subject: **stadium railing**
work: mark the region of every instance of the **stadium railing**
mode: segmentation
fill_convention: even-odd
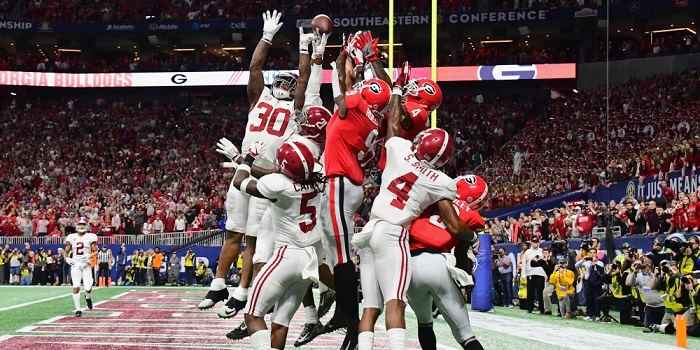
[[[125,235],[98,236],[98,244],[116,244],[139,245],[170,246],[180,246],[187,245],[199,238],[207,237],[199,241],[195,244],[202,246],[222,246],[224,239],[224,235],[218,234],[222,230],[206,230],[202,231],[174,232],[169,233],[151,234]],[[42,245],[47,244],[63,244],[65,241],[65,237],[55,237],[47,236],[41,237],[29,236],[0,236],[0,245],[21,245],[26,243]]]

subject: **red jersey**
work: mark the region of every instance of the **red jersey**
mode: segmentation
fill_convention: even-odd
[[[675,210],[672,216],[672,221],[673,227],[677,229],[681,229],[687,227],[687,222],[686,209],[681,207]]]
[[[687,228],[692,229],[692,228],[700,226],[700,202],[691,202],[686,209],[687,221]]]
[[[411,225],[409,232],[409,242],[411,251],[415,251],[421,249],[428,249],[443,252],[448,252],[456,245],[457,241],[447,230],[439,215],[437,205],[432,205],[421,214]],[[458,208],[460,220],[467,224],[473,230],[477,230],[483,228],[486,223],[477,210],[472,210],[465,206]]]
[[[358,91],[351,91],[346,93],[345,100],[347,111],[345,118],[341,119],[337,110],[333,115],[326,128],[326,138],[324,154],[324,167],[326,176],[344,176],[357,185],[361,185],[364,181],[364,171],[361,164],[372,154],[379,134],[379,121],[373,114],[364,99],[360,96]]]

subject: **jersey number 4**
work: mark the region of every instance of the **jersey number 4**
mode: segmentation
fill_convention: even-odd
[[[279,137],[283,136],[289,123],[290,116],[291,112],[287,109],[281,108],[274,109],[269,103],[261,102],[257,104],[256,108],[261,110],[261,112],[258,116],[261,122],[257,125],[251,125],[250,130],[252,132],[259,132],[265,130],[268,134]],[[277,120],[280,115],[284,118],[278,130],[275,129],[275,125],[277,124]]]
[[[390,204],[394,207],[400,209],[404,208],[409,197],[409,193],[417,180],[418,176],[411,172],[394,179],[389,185],[387,189],[397,196],[393,199]]]
[[[304,221],[299,223],[299,226],[302,232],[307,233],[314,229],[317,223],[317,211],[315,206],[309,205],[309,201],[317,196],[317,192],[311,192],[302,194],[300,210],[300,214],[307,214],[310,216],[311,222]]]

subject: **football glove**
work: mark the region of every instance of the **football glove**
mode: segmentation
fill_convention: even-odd
[[[273,38],[282,26],[284,24],[280,21],[282,14],[275,9],[271,14],[269,10],[262,14],[263,20],[263,32],[262,39],[271,44]]]
[[[229,160],[234,161],[240,156],[240,152],[238,149],[231,141],[224,137],[220,139],[217,143],[217,147],[216,151],[221,154],[227,157]]]

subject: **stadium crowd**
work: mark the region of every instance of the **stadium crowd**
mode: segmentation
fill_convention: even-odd
[[[537,236],[520,243],[518,251],[509,253],[502,247],[494,247],[492,270],[494,285],[494,304],[511,308],[516,302],[520,308],[531,313],[538,310],[543,315],[551,315],[569,319],[582,316],[589,321],[612,322],[643,327],[645,332],[675,333],[676,315],[684,315],[688,323],[687,335],[700,337],[700,282],[693,271],[700,271],[700,236],[693,236],[686,240],[681,234],[664,239],[656,239],[650,252],[633,248],[626,242],[612,252],[602,246],[597,238],[583,240],[579,250],[570,249],[566,240],[556,240],[544,246]],[[613,309],[619,312],[619,317],[615,318],[618,314],[610,314]]]
[[[91,231],[101,235],[124,234],[150,234],[162,232],[193,231],[218,227],[227,186],[212,148],[211,126],[215,125],[221,133],[236,138],[245,120],[229,117],[242,112],[240,103],[229,100],[225,102],[196,98],[190,103],[118,100],[108,102],[100,97],[93,103],[85,103],[76,99],[46,102],[37,101],[21,105],[14,102],[1,111],[4,132],[0,135],[0,142],[7,151],[3,153],[0,174],[0,229],[4,235],[61,236],[69,231],[77,217],[84,216],[90,220]]]
[[[135,249],[130,255],[126,251],[126,247],[123,243],[118,251],[113,252],[105,247],[99,249],[105,255],[95,253],[90,260],[94,279],[99,287],[108,287],[112,285],[141,286],[182,285],[208,285],[213,277],[212,269],[216,269],[216,265],[212,266],[202,259],[197,259],[197,255],[191,250],[179,253],[174,252],[167,256],[157,247],[150,249]],[[65,260],[62,247],[55,250],[35,247],[26,242],[23,248],[14,248],[9,245],[0,248],[0,285],[70,285],[70,266]],[[239,261],[231,276],[235,281],[243,261]]]
[[[491,208],[507,207],[540,199],[570,190],[590,188],[633,177],[665,176],[669,171],[700,168],[700,140],[693,137],[700,128],[700,105],[697,98],[700,73],[696,70],[672,75],[628,82],[610,89],[610,118],[605,117],[605,88],[568,95],[552,101],[546,114],[539,118],[530,118],[520,130],[495,154],[487,158],[480,167],[491,185]],[[532,137],[541,134],[543,130],[548,130],[545,137]]]

